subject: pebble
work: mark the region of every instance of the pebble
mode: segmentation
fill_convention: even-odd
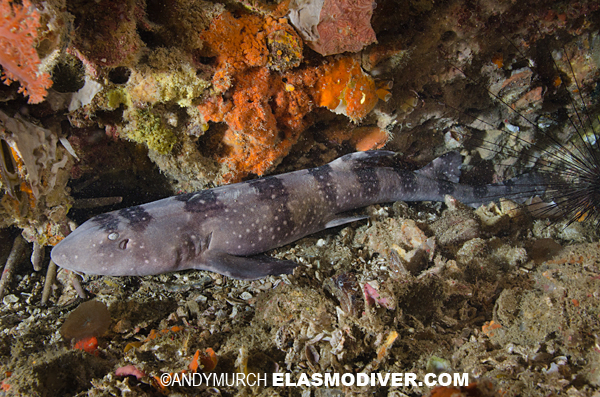
[[[19,300],[19,298],[13,294],[9,294],[11,295],[6,295],[3,299],[3,303],[6,305],[18,302]]]
[[[480,229],[480,225],[478,221],[470,210],[456,210],[452,211],[445,211],[442,217],[431,225],[432,230],[434,231],[439,245],[446,246],[463,243],[464,242],[479,237],[481,233]]]

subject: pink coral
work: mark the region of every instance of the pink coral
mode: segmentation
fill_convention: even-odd
[[[22,0],[22,7],[7,0],[0,0],[0,62],[5,70],[2,77],[5,84],[9,85],[15,80],[19,81],[21,85],[19,92],[29,96],[28,103],[38,103],[44,100],[47,90],[52,84],[48,73],[41,73],[38,69],[41,62],[34,47],[37,37],[37,29],[40,25],[39,21],[40,15],[28,0]]]
[[[296,0],[290,7],[290,19],[292,23],[300,32],[304,39],[312,49],[324,56],[346,52],[358,52],[368,45],[377,41],[375,34],[370,24],[371,17],[376,3],[372,0]]]

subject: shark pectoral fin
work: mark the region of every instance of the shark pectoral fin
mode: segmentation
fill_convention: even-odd
[[[367,215],[350,216],[343,214],[335,214],[336,218],[330,220],[326,223],[324,227],[326,228],[330,228],[335,227],[349,223],[366,219],[370,217]]]
[[[249,257],[237,256],[218,251],[207,250],[203,255],[203,265],[196,268],[211,271],[233,278],[243,280],[253,280],[265,277],[270,275],[291,274],[293,270],[298,264],[292,261],[286,260],[281,260],[264,255],[260,255]]]

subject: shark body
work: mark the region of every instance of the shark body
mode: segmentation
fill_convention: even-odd
[[[532,185],[542,192],[544,187],[529,174],[504,183],[475,187],[458,183],[462,158],[458,153],[452,152],[438,158],[422,169],[411,171],[398,158],[397,153],[386,151],[351,153],[319,167],[282,174],[172,197],[95,216],[80,226],[52,250],[52,258],[58,266],[81,273],[118,276],[151,275],[188,269],[208,270],[238,279],[252,280],[271,275],[290,274],[297,265],[294,261],[278,260],[260,253],[282,246],[318,231],[366,218],[366,216],[349,216],[348,211],[376,203],[401,201],[443,201],[446,194],[468,204],[478,204],[501,197],[532,196]]]

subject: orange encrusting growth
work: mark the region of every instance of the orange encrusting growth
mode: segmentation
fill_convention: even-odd
[[[264,19],[257,15],[244,15],[236,19],[230,12],[224,12],[212,21],[210,27],[200,36],[205,44],[205,48],[208,52],[217,56],[217,71],[213,78],[213,85],[217,91],[224,91],[230,88],[231,83],[230,78],[235,72],[251,67],[256,67],[266,65],[268,58],[268,50],[266,44],[266,32],[262,30]]]
[[[359,127],[354,130],[351,142],[358,151],[364,151],[380,149],[387,143],[389,137],[388,132],[376,126],[370,127]]]
[[[183,328],[179,326],[172,326],[171,328],[163,329],[159,331],[155,330],[156,329],[151,329],[147,337],[142,341],[128,342],[124,349],[125,353],[134,348],[139,348],[143,346],[146,342],[154,340],[161,336],[163,336],[172,332],[173,333],[179,332],[183,330]]]
[[[196,373],[200,372],[204,373],[209,372],[215,369],[218,362],[218,357],[212,348],[206,348],[205,353],[201,353],[200,350],[197,350],[188,366],[188,369],[177,372],[170,372],[168,379],[179,378],[184,374],[189,372]],[[163,383],[163,376],[153,376],[152,378],[153,384],[159,392],[166,395],[169,394],[169,384]]]
[[[350,57],[341,57],[325,63],[298,68],[302,59],[302,41],[286,21],[255,15],[242,15],[236,18],[230,12],[225,12],[212,21],[211,25],[202,35],[207,55],[216,57],[216,71],[213,77],[214,96],[207,98],[198,108],[205,122],[227,123],[227,130],[211,140],[212,144],[217,146],[217,160],[227,165],[230,171],[223,176],[224,183],[237,182],[249,174],[262,175],[287,154],[303,132],[311,123],[310,112],[317,107],[325,107],[356,120],[364,118],[374,107],[380,98],[384,100],[389,99],[389,92],[383,87],[378,87],[374,80],[363,71],[358,60]],[[380,131],[374,143],[364,143],[361,147],[379,147],[384,139]]]
[[[19,190],[27,195],[25,196],[12,195],[10,187],[7,191],[9,198],[10,205],[15,206],[15,211],[19,212],[22,210],[20,207],[23,201],[27,198],[28,204],[30,209],[34,209],[36,207],[37,201],[30,183],[27,179],[27,173],[24,162],[20,154],[13,146],[9,145],[10,155],[18,173],[20,182],[19,186]]]
[[[388,353],[390,348],[399,335],[395,330],[392,330],[388,335],[386,339],[377,350],[377,361],[381,363],[382,359],[386,357]]]
[[[213,370],[216,366],[218,362],[218,358],[216,354],[212,348],[207,348],[204,353],[201,353],[200,350],[197,350],[192,360],[188,366],[188,369],[193,372],[198,372],[199,368],[204,372],[209,372]],[[202,368],[199,367],[202,366]]]
[[[351,57],[344,57],[322,66],[322,75],[319,79],[316,98],[318,106],[326,107],[331,110],[337,113],[344,114],[354,120],[362,119],[374,108],[379,99],[375,82],[372,78],[362,70],[360,63],[355,59]]]
[[[387,131],[376,126],[364,126],[360,127],[340,126],[335,126],[323,132],[326,135],[330,141],[339,144],[347,141],[358,151],[363,151],[381,149],[387,143],[389,136]]]
[[[482,327],[482,332],[486,335],[490,337],[494,336],[495,332],[493,331],[495,330],[502,327],[502,325],[491,320],[491,321],[485,323]]]
[[[11,386],[12,385],[6,382],[12,375],[12,372],[10,371],[5,371],[5,379],[3,379],[0,383],[0,390],[7,392],[10,388]]]
[[[503,56],[501,53],[498,53],[493,56],[491,61],[494,64],[500,69],[503,67],[504,63]]]
[[[35,104],[43,101],[52,82],[48,73],[41,73],[38,69],[41,63],[35,48],[37,37],[37,30],[40,25],[40,14],[28,0],[23,0],[21,6],[7,0],[0,0],[0,63],[3,67],[4,71],[1,79],[8,85],[17,80],[22,84],[18,91],[29,97],[28,103]]]
[[[82,339],[76,342],[73,348],[75,349],[82,350],[90,354],[98,355],[97,348],[98,350],[98,341],[96,337],[92,336],[92,337]]]
[[[213,97],[198,107],[206,121],[225,122],[229,127],[225,133],[222,140],[226,147],[219,157],[219,161],[226,163],[232,171],[223,177],[225,182],[236,182],[249,173],[261,175],[272,166],[274,162],[286,155],[307,125],[305,115],[313,109],[312,101],[306,90],[305,81],[311,82],[310,73],[285,73],[281,75],[274,73],[263,67],[250,69],[236,76],[235,85],[231,99],[220,97]],[[293,90],[286,89],[286,83],[295,86]]]
[[[205,47],[204,51],[209,55],[216,56],[217,70],[213,78],[213,86],[217,92],[223,92],[231,87],[233,75],[249,68],[268,66],[273,69],[283,71],[291,67],[298,67],[302,59],[302,41],[285,19],[279,20],[248,14],[235,18],[230,12],[224,12],[212,21],[210,27],[201,36],[204,42]]]

